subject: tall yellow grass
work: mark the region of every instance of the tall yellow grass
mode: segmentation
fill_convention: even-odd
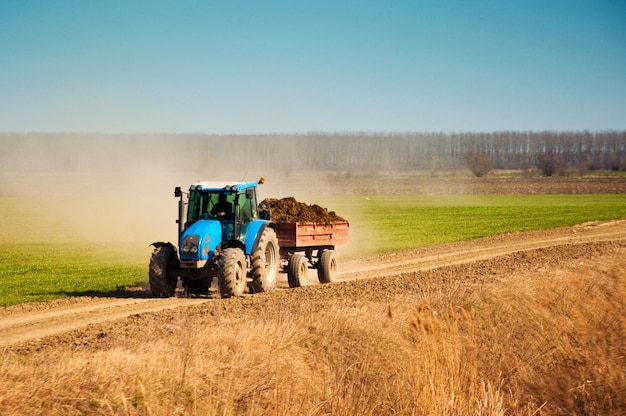
[[[441,271],[417,273],[398,277],[256,295],[250,299],[217,300],[198,307],[130,318],[121,324],[92,329],[102,340],[60,349],[46,347],[26,354],[16,350],[4,350],[0,364],[0,414],[7,415],[363,415],[470,415],[614,414],[626,411],[626,271],[624,246],[611,246],[611,256],[584,262],[575,256],[552,267],[542,268],[532,262],[507,275],[494,262],[482,265],[480,274],[467,277],[467,269],[460,266]],[[484,272],[493,265],[500,273]]]

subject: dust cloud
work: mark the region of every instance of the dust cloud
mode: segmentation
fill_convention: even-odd
[[[0,134],[0,197],[22,197],[30,207],[22,220],[50,229],[50,241],[79,241],[121,244],[142,244],[146,246],[155,241],[177,241],[177,200],[172,192],[177,185],[186,189],[190,184],[202,180],[255,181],[263,176],[267,182],[259,188],[259,198],[293,196],[299,199],[306,199],[317,193],[327,193],[328,187],[323,174],[293,169],[293,156],[274,151],[257,155],[259,146],[246,145],[246,141],[233,143],[223,138],[207,136],[85,136],[48,134],[20,135]],[[45,230],[39,230],[37,236],[46,235]]]

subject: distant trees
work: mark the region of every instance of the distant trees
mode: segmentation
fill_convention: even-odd
[[[564,162],[560,155],[553,151],[549,150],[539,156],[537,166],[538,170],[545,176],[552,176],[557,173],[562,173],[564,166]]]
[[[493,163],[489,154],[478,152],[471,151],[466,154],[466,162],[469,168],[473,174],[477,177],[482,177],[487,174],[493,170]]]
[[[419,170],[436,171],[468,168],[477,176],[485,175],[493,169],[520,169],[526,171],[535,170],[545,175],[553,175],[574,170],[581,172],[597,170],[626,171],[626,131],[531,132],[517,131],[501,131],[489,133],[470,132],[464,133],[428,133],[312,132],[304,134],[228,135],[104,135],[86,136],[67,134],[0,134],[0,165],[3,171],[25,171],[36,169],[43,171],[66,171],[99,167],[103,169],[128,169],[132,167],[146,171],[151,169],[192,172],[199,177],[210,178],[223,169],[239,172],[262,171],[301,171],[314,169],[349,172],[367,172],[397,170]]]

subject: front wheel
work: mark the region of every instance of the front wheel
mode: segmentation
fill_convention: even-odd
[[[335,281],[336,277],[337,262],[334,250],[323,250],[319,256],[318,266],[318,278],[321,283],[330,283]]]
[[[279,258],[279,252],[278,241],[274,230],[268,227],[263,231],[257,247],[252,256],[251,263],[251,275],[252,281],[250,286],[251,292],[256,293],[273,291],[275,289],[278,270]]]
[[[218,280],[220,292],[222,297],[242,296],[245,290],[247,278],[246,277],[246,259],[243,250],[236,248],[226,248],[223,251],[218,262]]]
[[[152,294],[157,297],[170,297],[174,295],[176,289],[177,281],[176,277],[172,278],[167,276],[168,269],[174,264],[177,258],[176,250],[171,244],[164,244],[154,249],[149,266],[149,283]]]

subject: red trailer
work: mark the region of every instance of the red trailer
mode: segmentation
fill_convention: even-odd
[[[335,249],[336,245],[349,243],[349,223],[346,221],[327,224],[312,223],[282,222],[276,222],[276,231],[283,267],[283,272],[287,272],[289,287],[298,287],[306,284],[308,268],[316,269],[320,283],[328,283],[335,280],[337,264]]]

